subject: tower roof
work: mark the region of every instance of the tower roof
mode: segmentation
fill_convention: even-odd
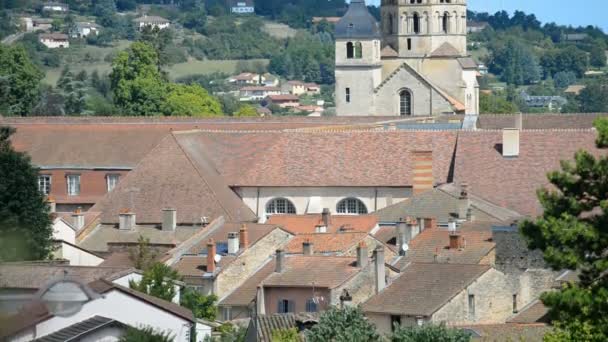
[[[348,10],[336,25],[335,30],[335,37],[338,39],[344,39],[353,38],[366,39],[381,38],[381,34],[379,26],[375,18],[369,13],[364,0],[351,0],[351,2]]]

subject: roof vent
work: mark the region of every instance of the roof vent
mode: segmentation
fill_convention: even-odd
[[[135,228],[136,222],[136,214],[130,211],[130,209],[123,209],[119,214],[119,229],[122,230],[132,230]]]

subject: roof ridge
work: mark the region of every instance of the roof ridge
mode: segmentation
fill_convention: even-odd
[[[547,128],[525,129],[520,129],[521,132],[594,132],[598,129],[593,128]],[[469,132],[490,133],[503,132],[505,129],[482,129],[478,128],[476,129],[461,129],[456,131],[465,132]],[[512,128],[515,129],[515,127]]]

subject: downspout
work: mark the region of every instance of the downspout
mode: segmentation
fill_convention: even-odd
[[[257,190],[256,207],[256,215],[258,218],[259,220],[259,205],[260,193],[260,189],[258,186]]]
[[[378,210],[377,206],[378,194],[378,190],[379,189],[375,188],[375,194],[374,207],[374,211],[377,211]]]

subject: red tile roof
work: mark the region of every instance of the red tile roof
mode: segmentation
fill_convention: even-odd
[[[303,243],[308,242],[312,243],[314,253],[328,253],[345,252],[357,245],[358,243],[366,238],[369,234],[362,232],[344,232],[340,233],[331,233],[305,234],[297,235],[293,238],[290,241],[285,248],[286,253],[303,254]]]
[[[604,113],[600,114],[584,113],[580,114],[522,114],[522,121],[523,129],[586,129],[593,128],[593,123],[597,117],[607,117],[608,114]],[[512,128],[516,127],[516,121],[520,114],[505,114],[493,115],[487,114],[485,115],[480,115],[478,119],[478,127],[481,129],[495,129]]]
[[[241,285],[219,302],[219,306],[246,306],[253,301],[257,293],[257,287],[269,276],[274,272],[276,266],[274,258],[269,260],[258,270],[250,277],[246,280]]]
[[[282,101],[289,102],[294,102],[299,101],[299,97],[294,95],[286,94],[282,94],[280,95],[268,95],[267,98],[272,101],[277,101],[284,102]]]
[[[312,287],[332,289],[339,286],[362,270],[356,266],[356,258],[351,257],[331,256],[304,256],[286,255],[284,269],[281,273],[274,272],[267,278],[263,282],[264,286],[275,287]]]
[[[560,160],[573,160],[574,154],[582,149],[592,152],[597,155],[606,154],[606,150],[598,150],[595,145],[596,134],[595,130],[523,130],[520,135],[520,155],[516,158],[504,158],[501,153],[502,143],[502,131],[466,131],[459,134],[458,146],[456,153],[454,183],[460,183],[465,182],[469,184],[470,191],[497,205],[509,208],[523,214],[535,216],[541,214],[541,207],[537,199],[536,191],[541,187],[549,185],[546,175],[548,172],[560,169]]]
[[[316,232],[316,226],[322,223],[322,216],[319,214],[311,214],[307,215],[271,215],[268,224],[282,226],[286,230],[295,234],[311,234]],[[327,233],[337,233],[341,231],[351,231],[368,233],[375,227],[378,221],[376,215],[332,215],[330,219],[330,225],[327,229]]]

